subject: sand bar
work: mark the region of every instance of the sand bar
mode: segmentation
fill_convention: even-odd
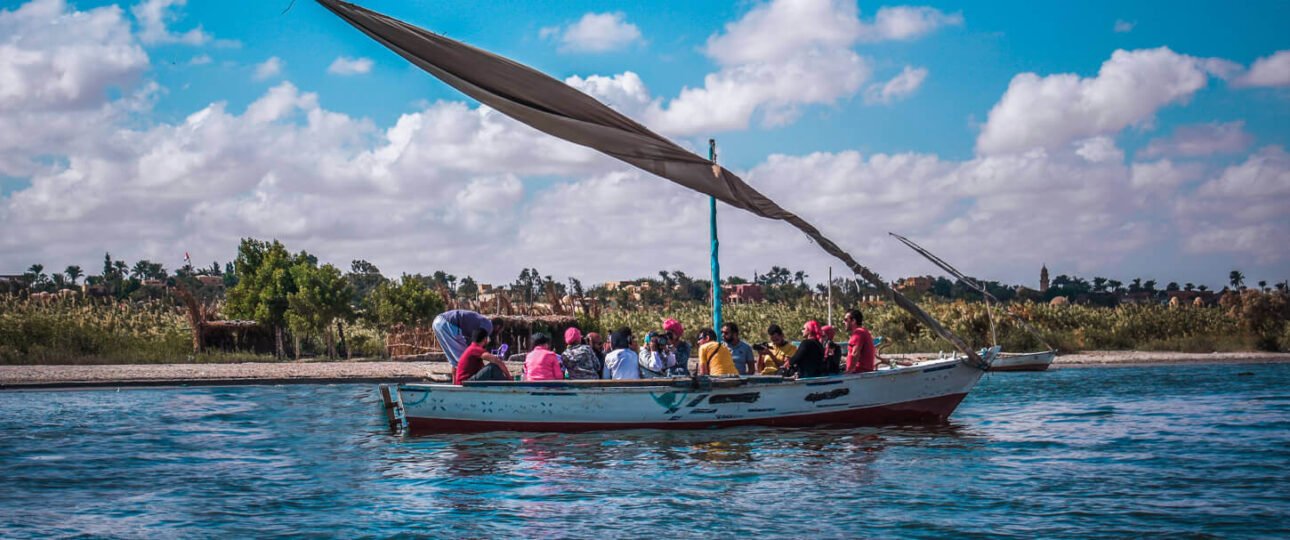
[[[443,362],[345,361],[341,362],[294,362],[272,363],[91,365],[46,365],[0,366],[0,390],[54,388],[262,384],[394,382],[443,381],[449,377],[449,366]],[[1290,362],[1290,353],[1237,352],[1217,353],[1191,353],[1124,351],[1088,351],[1059,356],[1054,363],[1055,368],[1125,365],[1278,363]],[[509,363],[512,372],[518,373],[520,364]]]

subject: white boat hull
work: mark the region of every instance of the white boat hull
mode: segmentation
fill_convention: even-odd
[[[1055,359],[1056,351],[1050,350],[1041,352],[1025,353],[1001,354],[991,365],[990,371],[1042,371],[1048,369]]]
[[[574,381],[469,383],[464,386],[441,384],[404,384],[397,387],[396,401],[409,431],[423,433],[493,431],[497,430],[569,432],[614,429],[698,429],[746,425],[787,426],[850,425],[944,422],[985,372],[955,358],[915,366],[867,373],[795,380],[775,377],[753,377],[742,379],[659,379],[644,381]]]

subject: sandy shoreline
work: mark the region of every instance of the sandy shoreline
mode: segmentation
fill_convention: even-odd
[[[345,362],[296,362],[274,363],[94,365],[60,365],[0,366],[0,389],[9,389],[205,385],[392,382],[446,380],[450,373],[448,365],[442,362],[349,361]],[[1124,351],[1088,351],[1060,356],[1053,363],[1054,368],[1189,364],[1290,363],[1290,353],[1237,352],[1233,353],[1191,353]],[[511,364],[512,372],[518,372],[519,364]]]

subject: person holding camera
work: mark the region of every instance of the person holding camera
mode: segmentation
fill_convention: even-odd
[[[767,334],[771,342],[754,345],[754,350],[759,353],[758,364],[758,372],[764,375],[775,375],[780,373],[786,366],[787,361],[797,352],[797,347],[786,340],[782,328],[776,324],[771,324],[767,329]]]
[[[677,363],[671,343],[670,333],[651,332],[647,337],[646,349],[639,354],[641,378],[656,378],[667,377],[669,368]]]

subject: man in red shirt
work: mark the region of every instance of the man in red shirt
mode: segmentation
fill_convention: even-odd
[[[844,320],[849,335],[847,360],[845,373],[855,373],[875,371],[876,367],[875,359],[876,351],[873,342],[873,338],[869,331],[863,327],[863,316],[859,309],[852,309],[845,315]]]
[[[472,342],[463,352],[460,358],[454,375],[453,384],[460,385],[467,380],[511,380],[512,376],[502,360],[498,357],[488,352],[485,347],[489,340],[489,331],[482,328],[474,331]]]

